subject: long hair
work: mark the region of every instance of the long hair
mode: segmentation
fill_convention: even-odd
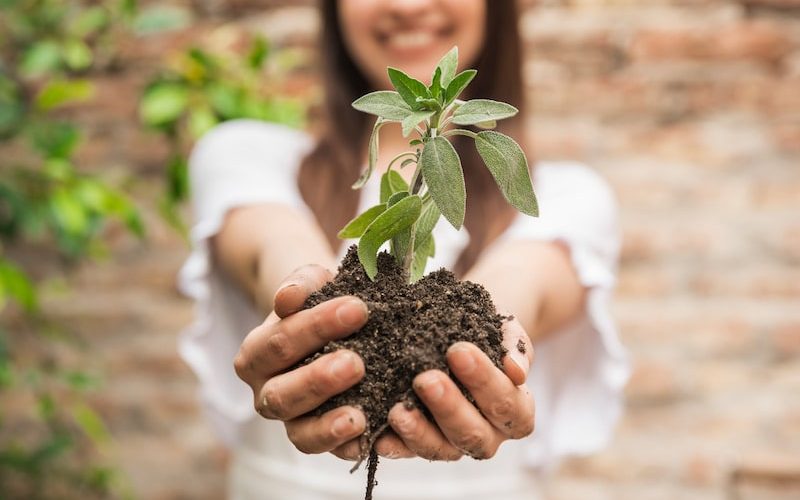
[[[302,162],[298,179],[300,192],[326,235],[333,251],[337,251],[342,242],[335,235],[356,213],[359,194],[350,187],[360,173],[367,137],[375,117],[353,110],[351,102],[373,89],[351,57],[345,45],[338,21],[336,0],[320,0],[322,23],[319,51],[325,94],[317,145]],[[516,0],[488,0],[484,46],[474,66],[478,73],[467,90],[466,95],[497,100],[512,104],[521,111],[515,117],[498,122],[497,130],[511,136],[526,149],[524,133],[525,115],[524,93],[521,74],[521,55]],[[469,138],[458,136],[452,141],[462,161],[467,192],[465,224],[470,236],[469,244],[459,257],[454,269],[457,275],[462,275],[475,263],[483,249],[504,231],[516,215],[516,210],[506,202]]]

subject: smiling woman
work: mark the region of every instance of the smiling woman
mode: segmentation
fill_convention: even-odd
[[[314,412],[330,398],[358,384],[366,372],[363,359],[346,349],[322,355],[300,368],[297,363],[329,342],[360,330],[371,314],[364,301],[342,296],[301,311],[308,296],[333,277],[329,270],[345,252],[335,234],[357,213],[365,211],[380,195],[379,175],[373,175],[358,192],[350,188],[367,162],[373,120],[350,106],[360,96],[390,87],[386,66],[393,66],[429,85],[431,70],[453,45],[460,47],[459,72],[472,66],[479,71],[463,99],[481,98],[511,103],[521,113],[498,122],[497,130],[517,140],[526,150],[516,2],[472,0],[320,1],[323,23],[320,53],[325,89],[325,116],[315,136],[255,121],[233,121],[215,128],[198,143],[191,157],[191,177],[195,208],[194,252],[182,272],[183,287],[199,301],[199,320],[182,336],[181,353],[199,375],[210,414],[234,450],[229,497],[237,499],[353,499],[363,490],[364,476],[347,474],[350,465],[338,459],[357,459],[367,420],[360,409],[349,406]],[[627,361],[608,314],[608,296],[613,283],[619,243],[614,198],[603,181],[584,166],[568,163],[538,163],[532,173],[542,217],[518,216],[498,188],[469,137],[452,138],[462,162],[467,195],[465,231],[458,232],[443,219],[432,229],[437,248],[426,269],[454,268],[460,276],[485,286],[498,308],[515,316],[503,325],[503,342],[510,354],[500,370],[471,343],[457,343],[447,350],[447,370],[429,370],[415,376],[414,390],[431,415],[396,404],[389,413],[390,430],[374,444],[384,457],[417,459],[384,461],[377,499],[479,499],[528,500],[536,497],[537,470],[552,464],[563,454],[591,452],[606,443],[619,412],[619,394],[627,375]],[[390,159],[408,147],[399,124],[381,128],[376,174],[386,170]],[[530,393],[536,398],[536,434],[525,437],[533,426]],[[478,412],[456,385],[466,387],[483,411]],[[530,343],[537,347],[537,363],[533,364]],[[465,454],[490,460],[458,459]]]

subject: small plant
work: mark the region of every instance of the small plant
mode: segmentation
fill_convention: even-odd
[[[475,126],[482,129],[493,129],[497,121],[517,115],[518,109],[508,104],[486,99],[461,100],[457,99],[478,72],[474,68],[457,73],[458,48],[454,47],[437,64],[429,86],[394,68],[388,68],[388,75],[396,91],[376,91],[359,98],[352,104],[355,109],[378,116],[369,143],[367,168],[352,187],[358,189],[364,186],[374,171],[378,156],[380,127],[392,122],[400,122],[404,138],[416,132],[418,136],[408,142],[414,150],[401,153],[391,160],[380,184],[380,202],[356,217],[339,232],[339,238],[359,238],[358,257],[369,277],[373,279],[377,273],[377,252],[386,241],[390,241],[390,252],[406,272],[410,282],[415,282],[423,275],[427,259],[436,253],[432,231],[442,214],[457,230],[463,225],[466,207],[466,190],[460,158],[448,138],[459,134],[474,139],[477,150],[507,200],[520,211],[531,216],[538,216],[538,208],[525,155],[521,148],[510,136],[491,130],[477,132],[452,126]],[[410,186],[393,167],[399,162],[399,169],[414,165],[415,169]]]

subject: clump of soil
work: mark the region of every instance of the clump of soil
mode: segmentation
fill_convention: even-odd
[[[362,408],[367,419],[367,428],[362,437],[362,459],[366,458],[378,436],[386,429],[388,412],[398,402],[419,406],[425,414],[429,414],[412,389],[412,381],[417,374],[430,369],[438,369],[450,374],[445,356],[448,347],[457,342],[467,341],[477,345],[499,367],[506,351],[502,344],[501,324],[505,317],[497,313],[488,293],[482,286],[471,282],[457,280],[451,272],[443,269],[431,273],[413,284],[408,284],[403,270],[388,253],[378,255],[378,274],[374,282],[369,279],[358,260],[356,246],[351,246],[334,279],[307,299],[304,307],[309,308],[327,300],[344,295],[354,295],[365,301],[370,311],[368,321],[362,329],[347,338],[329,343],[322,350],[300,363],[305,364],[324,354],[344,348],[358,353],[364,361],[366,373],[361,382],[317,408],[313,414],[321,414],[339,406],[350,405]]]

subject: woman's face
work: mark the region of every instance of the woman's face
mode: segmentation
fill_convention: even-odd
[[[395,67],[428,84],[432,72],[440,58],[456,44],[459,49],[459,63],[461,67],[468,67],[474,63],[482,48],[485,34],[486,0],[338,0],[339,21],[346,45],[352,57],[375,89],[386,89],[392,87],[386,71],[387,66]]]

